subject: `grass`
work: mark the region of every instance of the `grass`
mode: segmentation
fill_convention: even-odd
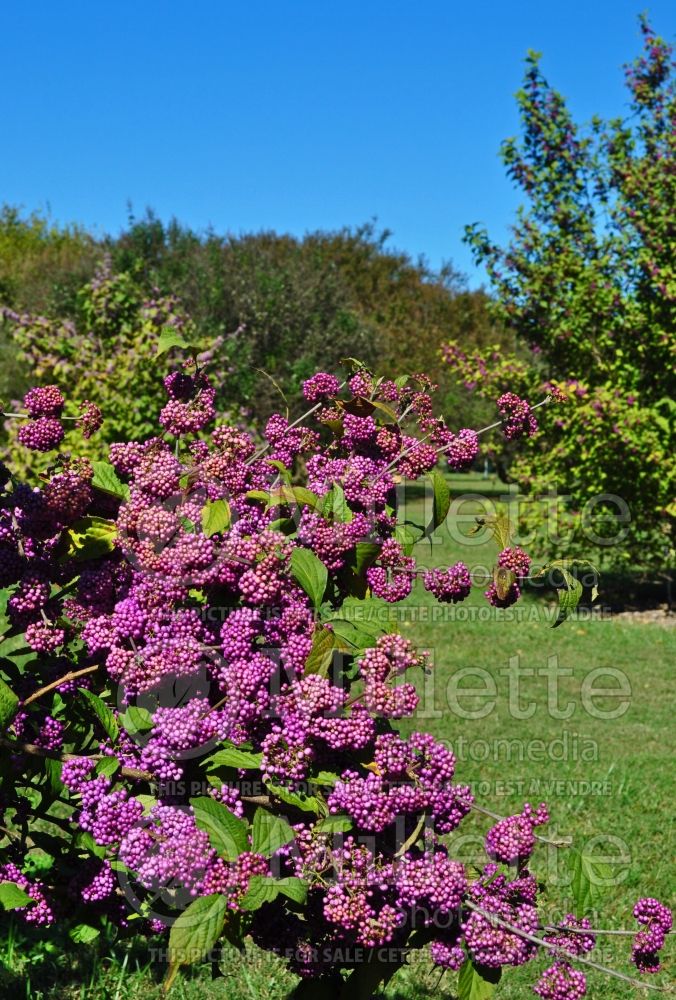
[[[503,815],[519,811],[524,801],[547,801],[551,811],[550,836],[574,836],[576,846],[610,858],[614,878],[605,895],[597,926],[632,927],[630,909],[639,894],[667,899],[672,852],[669,766],[674,747],[670,693],[676,634],[657,625],[622,623],[603,616],[574,618],[555,630],[551,628],[553,604],[541,596],[526,595],[513,616],[488,609],[479,587],[460,608],[440,609],[420,585],[403,605],[381,608],[417,644],[432,651],[433,665],[417,717],[401,724],[402,732],[420,727],[451,743],[458,757],[456,780],[472,784],[479,803]],[[155,1000],[165,968],[139,939],[133,946],[107,938],[99,947],[49,953],[32,943],[30,951],[22,932],[15,927],[0,954],[0,995],[61,1000]],[[225,955],[218,979],[206,965],[185,972],[170,994],[178,1000],[283,1000],[296,981],[280,963],[252,948],[243,955]],[[447,974],[438,987],[439,975],[423,953],[394,977],[384,994],[389,1000],[411,1000],[454,993],[454,976]],[[492,565],[496,545],[480,537],[470,549],[457,531],[452,538],[447,525],[417,554],[422,565],[445,565],[461,557],[470,565]],[[541,845],[536,850],[534,869],[560,885],[544,905],[555,918],[571,908],[567,853]],[[450,841],[455,854],[465,861],[478,860],[480,841],[492,820],[472,814]],[[548,962],[543,958],[520,969],[507,969],[496,995],[507,1000],[531,996],[531,985]],[[628,939],[604,938],[592,957],[631,974]],[[600,1000],[613,1000],[641,994],[627,985],[590,972],[589,995]],[[427,518],[422,499],[412,499],[408,513],[413,521]],[[590,687],[608,688],[608,695],[590,694]],[[483,693],[462,694],[469,687]],[[510,700],[509,663],[513,672]],[[514,678],[520,670],[518,693]]]

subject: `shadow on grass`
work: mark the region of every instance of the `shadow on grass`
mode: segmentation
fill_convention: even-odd
[[[150,962],[149,955],[152,943],[149,939],[135,935],[127,937],[117,937],[112,925],[108,934],[104,933],[92,944],[76,944],[66,936],[54,931],[53,927],[45,930],[21,924],[9,917],[0,919],[0,997],[20,996],[54,998],[88,995],[81,992],[84,988],[93,990],[91,995],[99,995],[102,980],[109,982],[117,975],[142,971],[147,983],[161,984],[167,968]]]

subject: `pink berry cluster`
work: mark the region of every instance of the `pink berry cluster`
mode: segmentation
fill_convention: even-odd
[[[485,841],[486,853],[492,858],[507,864],[521,863],[530,857],[535,846],[534,828],[549,822],[549,815],[545,804],[541,803],[536,811],[526,802],[521,814],[504,818],[488,831]]]
[[[463,601],[471,592],[471,577],[468,567],[462,562],[458,562],[452,566],[445,569],[437,568],[426,571],[423,575],[423,583],[425,590],[433,594],[436,599],[443,603],[454,603]]]
[[[533,992],[543,1000],[578,1000],[586,996],[586,978],[583,973],[571,967],[570,963],[563,961],[556,961],[553,965],[545,970],[537,984],[533,988]]]
[[[27,413],[28,419],[22,423],[18,431],[18,442],[33,451],[46,452],[58,449],[64,437],[64,427],[61,419],[66,401],[60,389],[54,385],[32,387],[23,397],[23,406]],[[80,416],[75,420],[85,439],[90,438],[94,432],[100,428],[103,418],[100,408],[87,399],[79,404]]]
[[[537,432],[538,426],[537,421],[531,411],[531,407],[527,400],[521,398],[511,391],[501,395],[497,401],[498,409],[503,419],[502,431],[507,440],[515,440],[524,436],[528,437],[532,436]]]
[[[651,897],[639,899],[633,910],[633,914],[636,920],[644,927],[635,935],[632,952],[632,960],[641,973],[655,973],[661,970],[659,952],[664,945],[667,936],[671,931],[673,921],[671,911],[663,904]]]

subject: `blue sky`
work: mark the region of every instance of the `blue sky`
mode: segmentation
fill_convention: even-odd
[[[499,239],[504,237],[518,200],[497,157],[500,140],[518,130],[513,94],[520,85],[526,49],[541,50],[545,74],[568,98],[577,118],[621,113],[626,103],[621,66],[638,52],[640,0],[594,0],[482,2],[375,0],[222,0],[215,2],[37,0],[2,5],[0,28],[4,41],[0,72],[0,199],[115,234],[125,223],[129,201],[138,216],[150,205],[163,219],[173,216],[195,228],[237,233],[268,228],[295,233],[358,224],[373,218],[395,233],[391,243],[415,255],[425,254],[434,266],[449,258],[477,284],[481,278],[461,240],[464,224],[482,220]],[[659,33],[672,38],[676,24],[673,0],[653,0],[648,10]]]

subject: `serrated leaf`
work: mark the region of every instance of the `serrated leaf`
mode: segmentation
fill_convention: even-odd
[[[501,977],[501,970],[478,965],[469,959],[461,967],[458,980],[458,1000],[489,1000],[494,994],[495,988]]]
[[[119,716],[119,722],[127,732],[131,734],[139,732],[144,732],[153,728],[153,719],[151,713],[145,708],[138,706],[129,706],[122,715]]]
[[[279,460],[271,459],[265,459],[266,463],[274,468],[278,471],[283,482],[289,486],[291,483],[291,471],[284,463]]]
[[[95,770],[96,775],[104,775],[107,777],[111,777],[118,771],[121,766],[119,760],[115,757],[105,757],[97,763]]]
[[[165,328],[160,335],[158,341],[158,345],[156,351],[156,358],[166,353],[176,347],[183,349],[188,349],[189,345],[183,336],[174,330]]]
[[[223,499],[212,501],[208,501],[202,509],[201,514],[201,523],[204,534],[208,537],[227,530],[231,523],[231,510],[228,501]]]
[[[268,508],[283,505],[292,505],[307,506],[315,510],[317,504],[317,495],[312,491],[304,487],[287,485],[283,485],[268,494],[267,504]]]
[[[49,758],[45,758],[43,765],[48,781],[50,789],[54,795],[60,795],[65,787],[61,780],[62,761]]]
[[[85,688],[78,688],[79,692],[92,709],[107,735],[114,743],[119,735],[119,726],[112,712],[99,696]]]
[[[267,504],[269,500],[271,495],[269,491],[255,489],[253,490],[249,490],[245,495],[247,499],[263,501]]]
[[[93,515],[89,515],[78,520],[62,534],[58,548],[59,559],[69,558],[78,561],[94,559],[113,551],[117,534],[117,527],[114,521]]]
[[[391,407],[377,400],[370,400],[371,404],[377,412],[381,414],[386,418],[386,422],[392,424],[397,424],[398,420],[398,416]],[[383,423],[382,417],[379,423]]]
[[[319,832],[328,834],[348,832],[353,826],[353,822],[348,816],[328,816],[315,825],[314,829]]]
[[[283,878],[276,880],[276,885],[281,893],[297,903],[301,904],[306,901],[308,892],[308,885],[303,879],[293,876],[288,876]]]
[[[307,897],[308,885],[301,879],[293,876],[277,879],[259,875],[254,875],[250,880],[245,894],[240,903],[241,910],[252,911],[259,909],[265,903],[274,901],[281,894],[300,904],[304,903]]]
[[[135,795],[136,800],[142,804],[143,810],[143,815],[147,816],[158,803],[157,798],[152,795],[143,793]]]
[[[196,898],[178,917],[171,928],[169,939],[169,958],[172,966],[184,965],[198,962],[214,945],[222,933],[228,909],[226,896],[219,894]]]
[[[476,523],[475,527],[470,530],[469,535],[477,535],[483,527],[487,527],[497,544],[500,551],[510,546],[512,534],[512,525],[507,515],[500,513],[495,515],[491,515],[479,516],[475,518]]]
[[[326,677],[333,660],[333,655],[336,645],[334,633],[329,629],[318,625],[313,635],[312,645],[304,666],[304,675],[315,674]]]
[[[4,680],[0,677],[0,731],[5,731],[8,727],[16,715],[18,710],[19,702],[18,698]]]
[[[264,856],[270,856],[281,847],[291,842],[295,838],[295,833],[287,821],[280,816],[274,815],[266,810],[259,807],[254,815],[252,827],[252,850]]]
[[[358,542],[354,548],[354,558],[350,566],[358,576],[362,576],[365,572],[375,561],[380,553],[381,548],[380,544],[368,542]]]
[[[297,530],[297,522],[291,517],[282,517],[270,522],[268,526],[270,531],[278,531],[288,536],[294,536]]]
[[[266,903],[274,901],[279,894],[279,890],[275,884],[275,880],[259,875],[255,875],[250,878],[246,892],[240,902],[239,905],[242,910],[249,911],[253,911],[257,910]]]
[[[97,939],[100,935],[99,929],[85,923],[76,925],[69,930],[68,935],[71,940],[77,944],[87,944]]]
[[[331,521],[337,521],[343,523],[348,523],[352,521],[354,516],[353,512],[347,503],[343,489],[339,484],[335,484],[317,503],[317,508],[324,518]]]
[[[318,609],[321,604],[328,580],[328,569],[310,549],[295,547],[291,556],[291,575],[310,598],[314,608]]]
[[[92,854],[101,859],[105,858],[108,851],[108,847],[97,844],[92,835],[89,831],[80,831],[76,834],[75,841],[75,846]]]
[[[92,461],[93,474],[92,486],[99,490],[108,494],[125,500],[129,498],[130,492],[129,487],[120,480],[114,468],[110,463],[103,461]]]
[[[319,815],[322,810],[322,806],[317,798],[309,795],[301,791],[293,791],[283,786],[279,786],[266,781],[266,787],[272,796],[289,805],[305,812],[309,812]]]
[[[26,906],[35,901],[29,895],[14,882],[7,881],[0,883],[0,905],[5,910],[11,910]]]
[[[583,592],[582,584],[566,569],[561,567],[559,570],[564,578],[565,587],[557,589],[559,604],[558,614],[556,620],[551,627],[555,628],[561,625],[572,611],[577,607]]]
[[[409,557],[412,553],[415,545],[422,536],[414,532],[409,526],[400,523],[396,525],[394,533],[394,538],[400,544],[405,555]]]
[[[576,916],[580,919],[597,908],[601,903],[613,876],[613,870],[607,863],[597,860],[593,856],[587,855],[583,851],[573,850],[572,876],[571,891],[575,902]]]
[[[450,490],[443,475],[439,472],[434,470],[427,474],[433,486],[433,510],[432,517],[425,530],[425,537],[431,535],[446,519],[450,507],[451,497]]]
[[[222,858],[231,862],[235,861],[241,853],[249,849],[248,838],[248,826],[246,821],[236,816],[222,803],[208,796],[189,799],[193,810],[197,827],[207,833],[211,844]]]
[[[322,770],[315,775],[308,778],[309,783],[326,786],[334,786],[339,779],[338,773]]]
[[[221,749],[207,759],[206,762],[208,770],[213,770],[222,766],[226,766],[241,769],[257,769],[261,767],[262,753],[255,753],[251,751],[245,751],[233,746]]]

